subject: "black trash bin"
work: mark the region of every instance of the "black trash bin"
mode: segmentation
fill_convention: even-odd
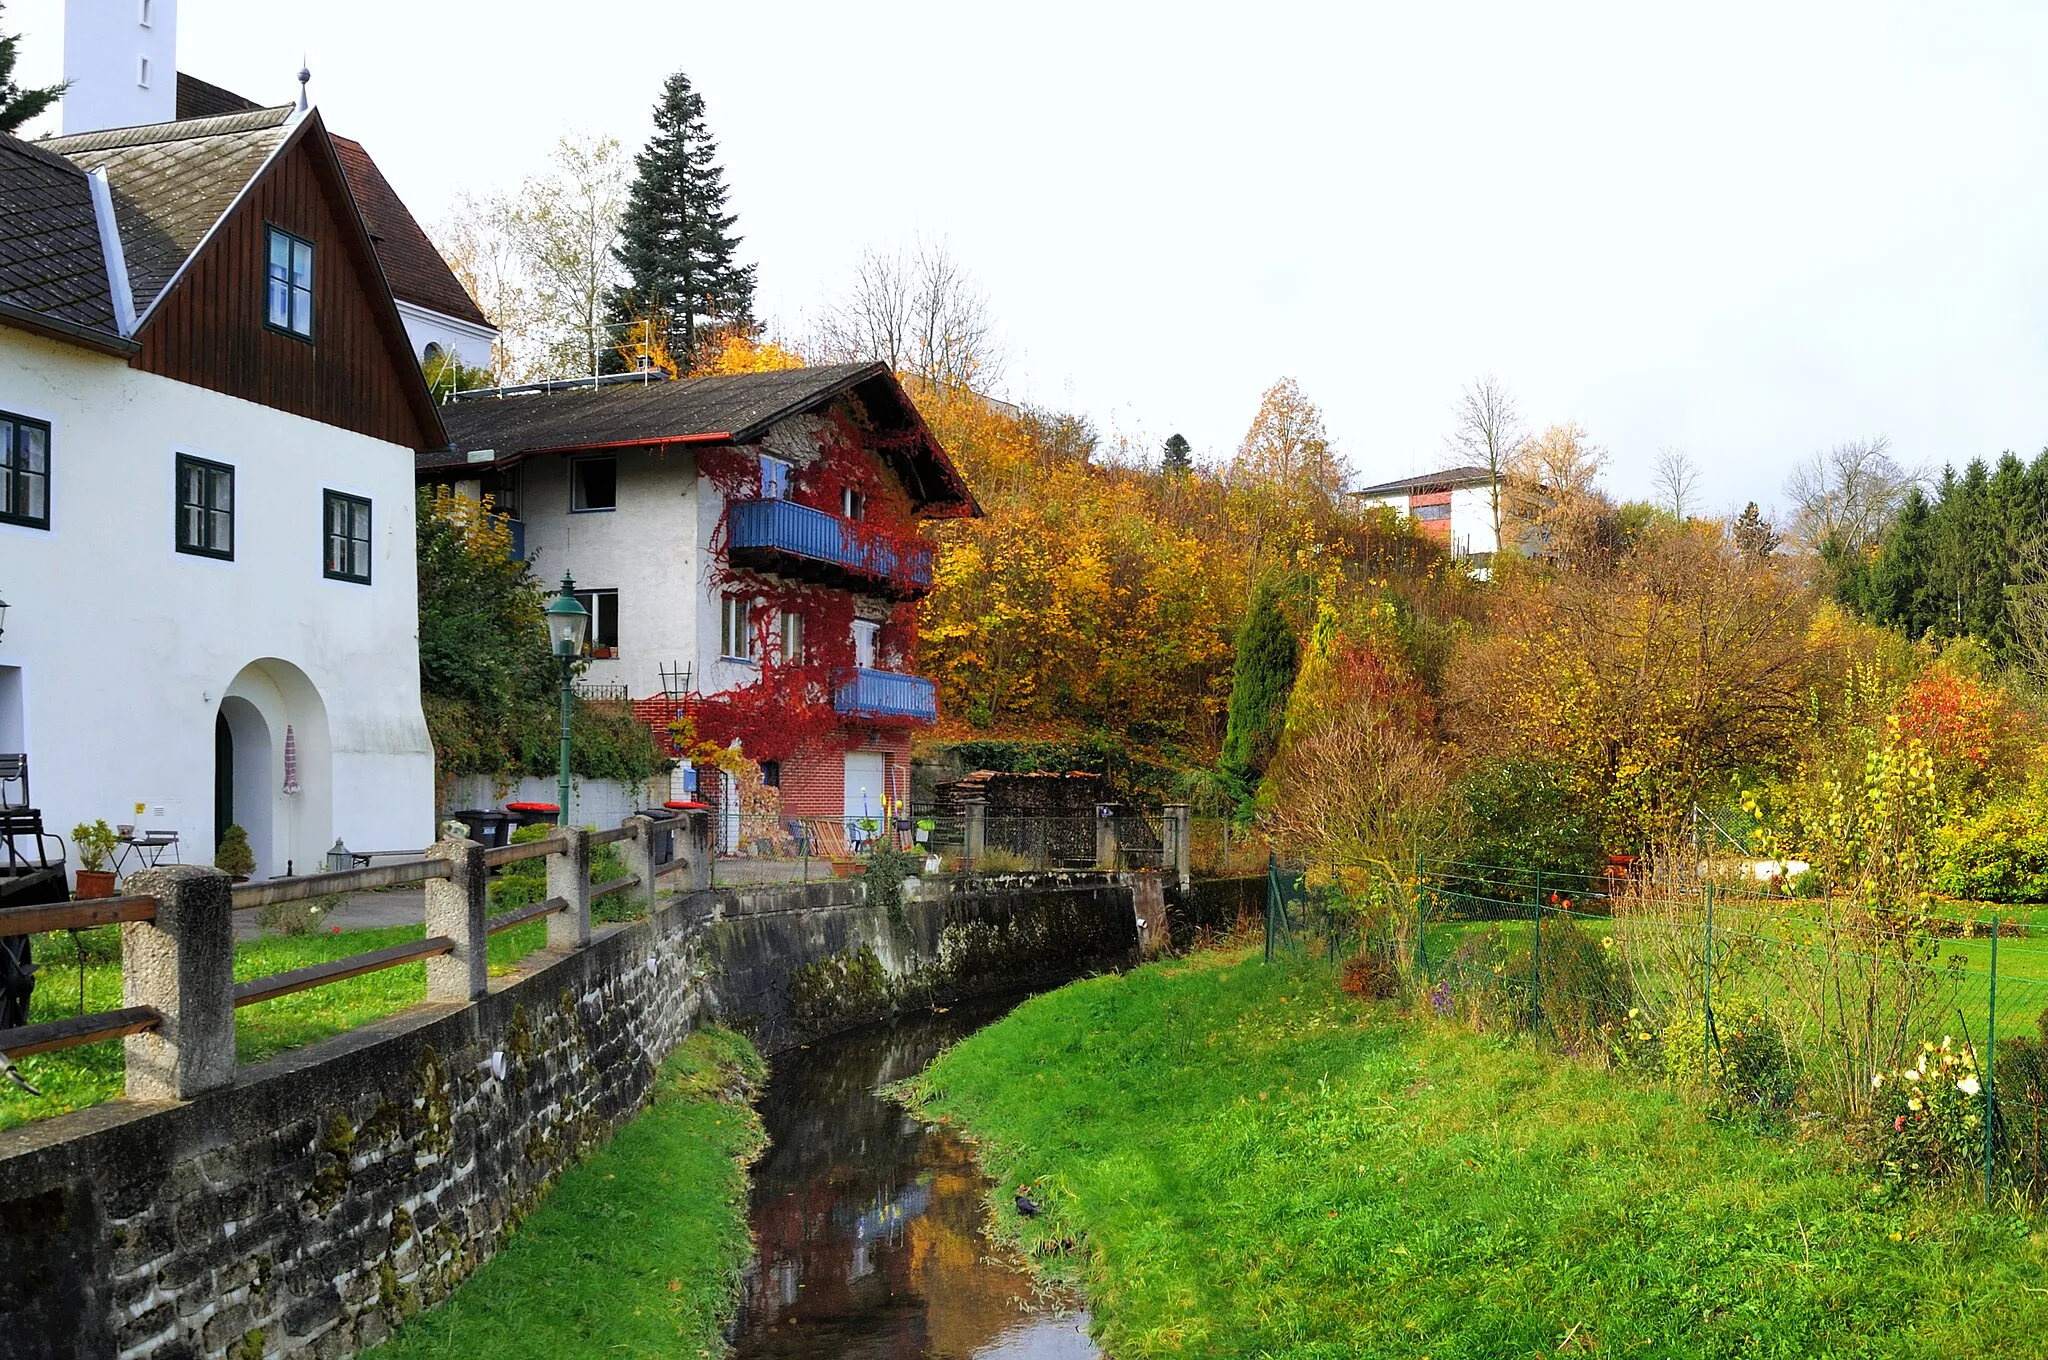
[[[672,863],[674,859],[674,833],[673,828],[655,831],[653,838],[653,857],[656,868]],[[637,810],[635,814],[665,822],[676,814],[672,811],[664,808],[646,808]]]
[[[461,821],[468,827],[468,838],[488,848],[508,845],[511,819],[506,813],[493,810],[473,809],[449,812],[447,818]]]

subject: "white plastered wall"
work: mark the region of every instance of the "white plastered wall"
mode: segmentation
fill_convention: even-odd
[[[433,760],[419,701],[412,450],[137,370],[118,360],[0,327],[0,409],[51,423],[51,526],[47,531],[0,523],[0,595],[9,601],[0,668],[17,667],[35,800],[54,831],[96,818],[178,830],[186,862],[209,862],[214,846],[214,721],[231,686],[260,712],[270,702],[296,729],[303,787],[321,781],[256,850],[261,875],[283,873],[288,858],[304,873],[337,836],[362,849],[420,848],[433,838]],[[236,468],[236,557],[224,562],[175,551],[174,465],[180,451]],[[373,504],[372,585],[333,581],[322,574],[324,489],[367,497]],[[284,729],[277,726],[268,759],[281,792]],[[324,712],[324,742],[299,721]]]

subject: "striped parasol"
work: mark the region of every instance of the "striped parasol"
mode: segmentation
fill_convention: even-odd
[[[299,778],[298,761],[294,728],[288,723],[284,746],[284,776],[282,792],[287,795],[294,795],[299,793],[301,789]]]

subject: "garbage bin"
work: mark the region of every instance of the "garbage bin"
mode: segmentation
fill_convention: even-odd
[[[505,805],[506,814],[514,827],[522,827],[538,824],[554,825],[558,821],[561,810],[557,804],[538,802],[510,802]]]
[[[468,827],[468,838],[486,847],[505,846],[509,841],[510,818],[504,812],[482,809],[451,811],[446,818],[462,821]]]
[[[674,859],[674,833],[672,828],[653,832],[653,851],[654,863],[658,867],[672,863]],[[673,812],[665,808],[642,808],[635,811],[634,815],[646,817],[659,821],[664,821],[674,816]]]

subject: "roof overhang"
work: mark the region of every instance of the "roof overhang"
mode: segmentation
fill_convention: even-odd
[[[50,339],[91,349],[125,360],[139,351],[139,343],[112,333],[63,321],[8,303],[0,302],[0,323]]]

